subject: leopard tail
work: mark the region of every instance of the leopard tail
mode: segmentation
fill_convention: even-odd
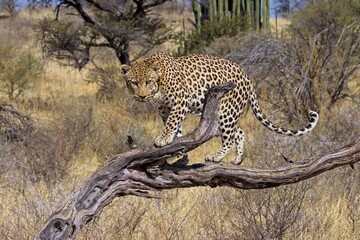
[[[262,112],[261,108],[260,108],[258,103],[256,94],[253,89],[252,87],[251,90],[250,97],[249,99],[252,110],[256,117],[264,126],[273,131],[280,134],[291,136],[299,136],[310,133],[315,127],[317,124],[319,117],[318,113],[310,110],[308,114],[309,116],[309,121],[307,125],[303,128],[298,130],[289,130],[285,128],[280,127],[274,124],[269,120],[267,118]]]

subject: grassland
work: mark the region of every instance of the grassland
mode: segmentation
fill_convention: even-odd
[[[161,122],[154,112],[132,100],[120,78],[117,83],[119,87],[117,101],[99,101],[96,96],[100,85],[87,82],[89,72],[85,69],[80,72],[71,68],[62,66],[55,62],[45,60],[43,74],[36,80],[35,84],[11,103],[17,109],[29,115],[34,121],[34,131],[19,142],[4,142],[0,147],[0,239],[32,239],[43,223],[69,193],[111,156],[129,149],[126,143],[127,135],[131,135],[139,147],[149,146],[161,130]],[[289,186],[265,190],[254,190],[242,191],[229,188],[201,188],[183,189],[161,192],[162,199],[143,199],[132,197],[111,203],[98,217],[84,227],[78,239],[356,239],[360,238],[360,173],[356,164],[355,170],[346,167],[327,172],[316,178]],[[276,135],[262,127],[249,112],[239,121],[247,136],[244,166],[274,166],[285,164],[279,152],[296,161],[325,152],[348,143],[360,135],[359,96],[359,81],[353,80],[349,85],[357,98],[353,101],[341,100],[331,113],[323,114],[317,127],[312,134],[299,138],[292,138]],[[41,57],[41,50],[32,27],[36,20],[48,13],[22,13],[14,19],[0,19],[0,44],[17,48]],[[216,150],[220,144],[219,139],[214,139],[190,153],[190,163],[202,161],[205,155]],[[272,105],[260,99],[265,112],[276,122],[286,126],[286,121],[272,113]],[[189,117],[185,123],[185,132],[194,127],[199,118]],[[119,65],[114,59],[109,59],[107,64]],[[5,95],[0,95],[0,101],[9,101]]]

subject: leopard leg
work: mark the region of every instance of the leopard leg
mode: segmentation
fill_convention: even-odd
[[[162,120],[164,127],[166,124],[167,120],[169,116],[170,110],[166,105],[162,105],[158,108],[158,112]],[[180,125],[177,131],[176,137],[181,137],[182,135],[182,125]]]
[[[184,100],[182,100],[175,104],[170,111],[168,116],[164,127],[163,132],[159,137],[155,139],[155,146],[160,147],[166,146],[166,145],[170,144],[173,140],[178,134],[185,116],[188,111],[188,103]]]
[[[182,137],[183,136],[182,133],[183,129],[182,131],[182,125],[180,125],[177,131],[176,137]]]
[[[186,165],[189,161],[187,153],[182,153],[178,155],[167,160],[168,163],[171,164],[182,165]],[[166,126],[171,110],[170,108],[165,105],[160,105],[158,108],[158,112],[161,118],[164,125],[165,126]],[[182,126],[182,122],[180,122],[176,131],[175,137],[182,137],[182,131],[183,133]],[[157,145],[160,143],[156,142],[155,141],[155,145]],[[182,121],[185,119],[185,115],[184,118]]]
[[[206,156],[205,161],[220,162],[229,154],[232,149],[234,145],[234,139],[237,121],[238,117],[236,113],[236,107],[233,105],[229,105],[229,99],[234,96],[229,95],[223,96],[222,102],[218,111],[219,120],[219,130],[222,142],[222,146],[220,150],[214,155],[210,155]]]
[[[229,154],[233,147],[234,143],[234,131],[228,130],[223,129],[225,128],[220,127],[221,134],[222,146],[220,150],[215,154],[206,156],[205,161],[212,162],[219,162],[221,161]]]
[[[165,125],[167,120],[170,112],[170,108],[169,108],[165,105],[161,105],[159,106],[158,107],[158,113],[160,116],[165,127]]]
[[[241,164],[241,163],[243,159],[244,147],[245,139],[245,135],[243,131],[243,130],[238,127],[236,127],[234,139],[235,141],[237,155],[236,156],[231,162],[236,165]]]
[[[178,155],[167,160],[168,165],[169,164],[186,165],[188,162],[189,161],[187,153],[182,153]],[[158,107],[158,112],[161,118],[164,125],[165,127],[170,111],[170,110],[166,105],[162,105]],[[176,137],[181,137],[182,135],[182,125],[180,125],[177,131]]]

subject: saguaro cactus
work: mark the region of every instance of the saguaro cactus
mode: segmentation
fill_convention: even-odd
[[[197,28],[201,30],[201,22],[206,19],[212,21],[220,21],[227,17],[235,17],[239,16],[248,18],[251,27],[256,30],[268,30],[269,28],[270,4],[270,0],[208,0],[210,1],[192,0],[193,9],[195,16],[195,20]]]
[[[195,20],[195,25],[198,31],[201,31],[201,17],[202,13],[201,10],[201,6],[199,2],[195,0],[192,0],[193,14],[194,12]]]
[[[263,29],[268,30],[269,30],[270,26],[270,0],[263,0],[262,12],[263,28]]]

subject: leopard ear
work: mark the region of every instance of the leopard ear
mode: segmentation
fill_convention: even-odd
[[[151,66],[154,71],[158,73],[160,68],[160,63],[157,61],[153,63],[152,66]]]
[[[126,74],[128,71],[130,67],[130,65],[123,64],[122,66],[121,64],[121,69],[123,74]]]
[[[160,77],[162,77],[162,73],[160,63],[159,61],[155,61],[151,66],[152,70]]]

